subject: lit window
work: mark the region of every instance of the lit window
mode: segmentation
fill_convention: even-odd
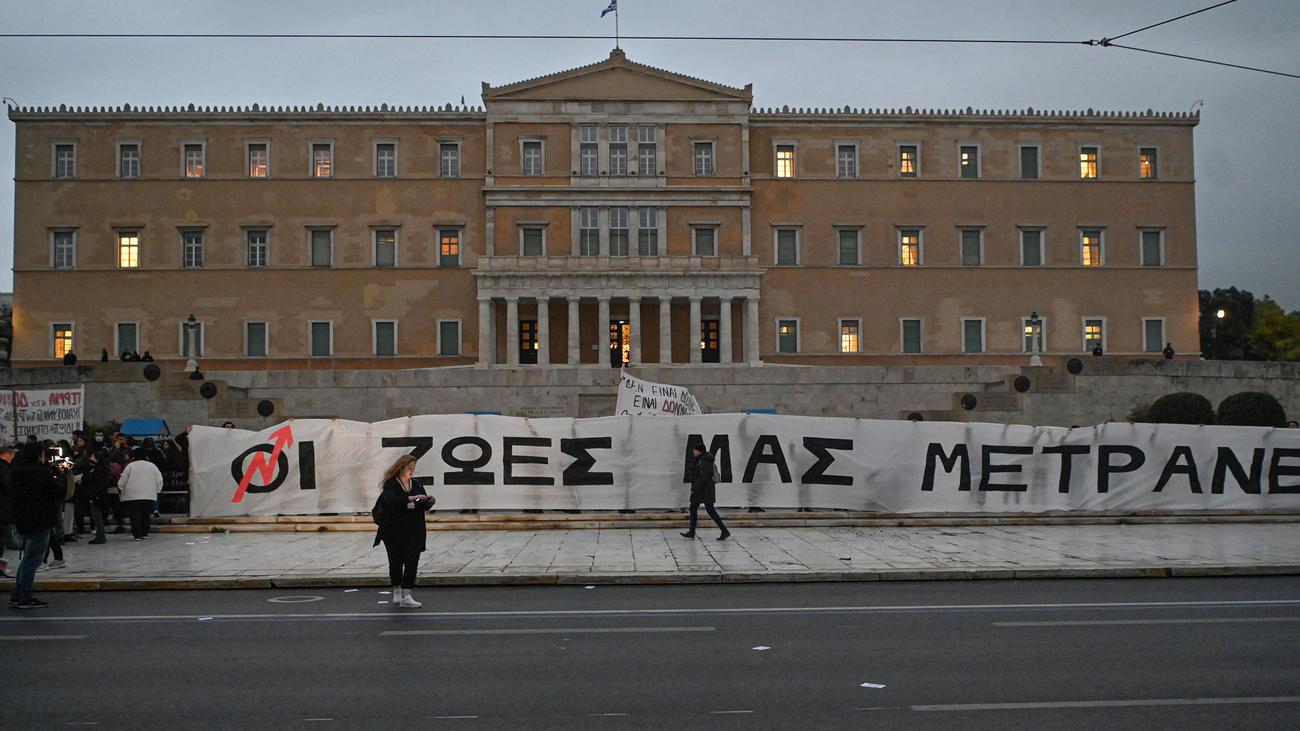
[[[964,179],[975,179],[979,177],[979,148],[976,146],[961,146],[959,149],[959,167],[960,177]]]
[[[610,207],[609,212],[609,256],[617,256],[624,257],[629,255],[629,224],[628,209],[624,207]]]
[[[456,229],[447,229],[439,231],[439,266],[454,267],[460,265],[460,231]]]
[[[183,231],[181,235],[182,241],[182,267],[187,268],[201,268],[204,264],[204,235],[202,231]]]
[[[310,235],[311,250],[310,255],[312,267],[330,267],[332,263],[332,230],[311,230]]]
[[[452,142],[439,143],[440,169],[440,176],[446,178],[456,178],[460,176],[460,161],[459,156],[460,144]]]
[[[140,174],[140,147],[138,143],[121,143],[118,148],[119,156],[118,173],[120,178],[127,179],[138,178]]]
[[[251,178],[265,178],[269,176],[269,147],[267,143],[249,143],[247,147],[248,163],[248,176]]]
[[[837,231],[838,243],[838,264],[846,266],[859,265],[858,229],[841,229]]]
[[[52,325],[52,336],[53,354],[54,358],[61,359],[66,355],[73,351],[74,340],[73,333],[73,325],[70,323],[57,323]]]
[[[1100,319],[1084,319],[1084,339],[1083,348],[1085,352],[1091,352],[1098,347],[1104,347],[1104,321]]]
[[[1142,230],[1141,235],[1141,262],[1143,266],[1163,266],[1163,250],[1163,232],[1159,230]]]
[[[374,232],[374,266],[378,268],[390,268],[395,267],[397,254],[397,235],[394,229],[381,229]]]
[[[1080,179],[1096,179],[1098,176],[1098,148],[1094,147],[1082,147],[1079,154],[1080,164]]]
[[[899,153],[899,171],[900,177],[917,177],[918,173],[918,145],[901,145],[898,147]]]
[[[205,151],[203,143],[188,143],[184,145],[184,173],[186,178],[200,178],[204,177],[205,171]]]
[[[658,256],[658,210],[654,208],[643,207],[638,209],[638,255],[643,256]]]
[[[700,257],[717,255],[716,244],[716,230],[711,227],[700,227],[693,229],[694,241],[694,255]]]
[[[982,262],[982,230],[976,229],[967,229],[960,232],[960,241],[961,249],[960,254],[962,266],[980,266]]]
[[[1022,318],[1022,352],[1034,354],[1045,352],[1044,339],[1046,323],[1044,318],[1040,317],[1036,322],[1031,318]]]
[[[375,177],[396,177],[397,173],[397,151],[395,143],[377,143],[375,146]]]
[[[522,145],[522,161],[523,165],[522,170],[523,175],[530,176],[539,176],[543,174],[542,153],[542,141],[524,141]]]
[[[793,354],[798,353],[799,337],[797,320],[778,320],[778,353],[785,354]]]
[[[542,256],[544,251],[544,230],[541,228],[524,228],[522,231],[521,256]]]
[[[579,173],[583,176],[597,176],[599,169],[598,161],[599,157],[598,128],[594,125],[581,125],[579,129],[580,151],[579,157],[580,161]]]
[[[899,232],[900,248],[900,256],[899,263],[903,266],[919,266],[921,262],[921,253],[920,234],[919,230],[903,230]]]
[[[638,131],[638,174],[644,176],[652,176],[657,174],[657,128],[652,126],[639,126]]]
[[[709,176],[714,175],[715,171],[714,164],[714,144],[711,142],[694,142],[694,171],[696,176]]]
[[[75,177],[76,169],[76,156],[75,145],[69,144],[59,144],[55,146],[55,172],[54,177],[61,179],[70,179]]]
[[[1152,180],[1158,178],[1157,152],[1157,148],[1141,148],[1139,156],[1139,178],[1144,179]]]
[[[1098,230],[1083,230],[1081,234],[1081,265],[1087,267],[1096,267],[1102,265],[1102,232]]]
[[[312,155],[312,176],[318,178],[326,178],[331,177],[333,172],[332,157],[332,143],[314,143],[311,145]]]
[[[624,176],[628,174],[627,126],[618,125],[609,127],[609,149],[610,175],[617,176]]]
[[[860,321],[856,320],[840,320],[840,352],[845,353],[855,353],[859,352]]]
[[[776,177],[781,178],[793,178],[795,175],[795,145],[778,145],[776,149]]]
[[[857,178],[857,149],[855,145],[837,145],[837,177],[842,178]]]
[[[264,230],[248,230],[246,234],[246,265],[250,268],[264,268],[268,266],[268,233]]]
[[[52,260],[53,269],[68,269],[75,268],[75,231],[57,231],[52,234],[53,255]]]
[[[119,232],[117,236],[118,264],[120,268],[139,268],[140,244],[138,232],[131,232]]]

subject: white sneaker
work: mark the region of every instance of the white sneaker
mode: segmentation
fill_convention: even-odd
[[[400,601],[399,602],[399,606],[405,608],[422,608],[422,603],[416,601],[409,590],[403,589]]]
[[[67,564],[65,560],[54,560],[47,564],[45,568],[52,570],[57,569],[62,569],[67,567]]]

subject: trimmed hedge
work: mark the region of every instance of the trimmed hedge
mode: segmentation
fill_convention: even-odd
[[[1178,392],[1161,397],[1154,402],[1147,415],[1151,423],[1161,423],[1207,425],[1215,423],[1215,414],[1213,406],[1207,398],[1199,394],[1191,392]]]
[[[1216,423],[1223,425],[1253,426],[1281,428],[1287,426],[1285,410],[1277,399],[1267,392],[1241,392],[1227,397],[1220,403],[1216,415]]]

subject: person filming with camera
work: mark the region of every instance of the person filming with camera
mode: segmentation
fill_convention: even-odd
[[[69,463],[61,459],[51,464],[52,453],[39,443],[28,443],[23,446],[14,461],[11,477],[11,492],[14,523],[22,543],[22,557],[9,603],[10,608],[27,609],[48,607],[47,603],[36,598],[32,593],[36,569],[45,556],[53,532],[61,517],[62,506],[66,496],[66,471]]]

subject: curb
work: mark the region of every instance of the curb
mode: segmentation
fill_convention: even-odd
[[[747,572],[743,571],[490,574],[439,574],[418,576],[418,586],[633,585],[906,581],[1007,580],[1117,578],[1159,578],[1300,575],[1300,564],[1255,564],[1241,565],[1177,565],[922,569],[889,569],[854,571]],[[49,580],[38,577],[37,588],[42,591],[83,591],[350,588],[387,586],[386,578],[377,573],[370,575],[354,575],[115,578],[73,577]],[[13,580],[0,581],[0,590],[12,590]]]

